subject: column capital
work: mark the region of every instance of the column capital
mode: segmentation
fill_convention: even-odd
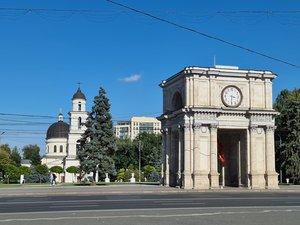
[[[276,127],[277,126],[266,126],[266,128],[265,129],[267,133],[271,133],[275,131]]]
[[[251,132],[257,132],[258,126],[259,125],[250,125],[249,128]]]
[[[194,123],[193,126],[194,130],[198,130],[202,128],[201,127],[204,125],[202,123],[196,122],[198,123]]]
[[[210,130],[216,132],[218,128],[218,125],[216,124],[210,124]]]

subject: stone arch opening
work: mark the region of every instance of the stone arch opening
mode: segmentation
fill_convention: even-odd
[[[183,102],[181,94],[177,91],[173,96],[172,101],[172,110],[175,111],[180,109],[183,108]]]

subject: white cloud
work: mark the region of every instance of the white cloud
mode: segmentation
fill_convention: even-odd
[[[127,83],[129,83],[136,82],[140,80],[141,79],[141,75],[137,74],[132,74],[134,75],[131,75],[127,77],[125,77],[119,80]]]

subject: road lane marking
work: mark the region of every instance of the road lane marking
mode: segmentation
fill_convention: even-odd
[[[28,204],[41,204],[60,203],[64,203],[68,202],[72,203],[93,202],[125,202],[146,201],[162,201],[160,202],[169,201],[180,201],[189,200],[193,201],[202,200],[231,200],[229,201],[236,200],[275,200],[277,201],[282,200],[295,199],[295,197],[224,197],[226,198],[221,197],[219,198],[165,198],[167,199],[161,198],[155,198],[151,199],[147,198],[143,199],[144,198],[130,199],[93,199],[87,200],[89,199],[83,200],[62,200],[34,201],[29,201],[9,202],[0,202],[0,205],[7,205]],[[297,196],[296,199],[298,198]]]
[[[49,208],[78,208],[83,206],[77,205],[60,205],[58,206],[49,206]],[[97,207],[100,205],[84,205],[84,207]]]
[[[91,219],[89,220],[94,219],[98,220],[103,219],[109,219],[130,218],[164,218],[185,217],[194,217],[209,216],[224,215],[245,214],[264,214],[276,212],[300,212],[300,210],[294,210],[288,209],[290,210],[273,210],[251,211],[245,211],[221,212],[223,211],[217,212],[196,213],[184,214],[171,214],[159,215],[155,214],[149,215],[144,214],[140,215],[134,215],[104,216],[78,216],[52,217],[28,218],[12,218],[2,219],[1,218],[0,223],[14,222],[37,221],[51,221],[72,220],[85,219],[83,220]]]
[[[185,208],[181,207],[163,208],[158,207],[152,208],[142,208],[134,209],[134,212],[135,211],[162,211],[183,210],[188,211],[195,210],[211,210],[238,209],[266,209],[271,210],[279,208],[284,208],[287,210],[296,208],[300,208],[300,206],[232,206],[228,207],[224,206],[225,207],[201,207]],[[50,211],[26,212],[12,212],[0,213],[0,216],[9,215],[24,215],[32,214],[30,215],[41,214],[65,214],[70,213],[74,214],[79,213],[83,214],[84,213],[89,213],[110,212],[132,212],[133,210],[133,209],[94,209],[92,210],[74,210],[54,211],[56,210]]]

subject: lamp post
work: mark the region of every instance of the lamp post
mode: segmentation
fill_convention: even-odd
[[[4,133],[5,135],[5,131],[4,131],[0,133],[0,145],[1,143],[1,137]]]
[[[139,140],[138,150],[139,152],[139,184],[141,181],[141,141]]]

